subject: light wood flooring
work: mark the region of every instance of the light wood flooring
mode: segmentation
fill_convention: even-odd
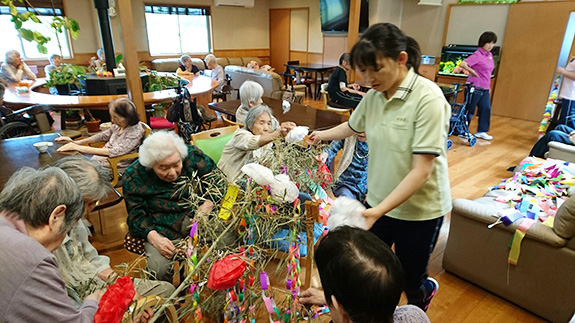
[[[515,165],[526,156],[537,139],[537,123],[492,115],[490,134],[494,136],[493,141],[477,140],[475,147],[470,147],[463,139],[451,136],[455,144],[448,152],[449,167],[452,197],[473,199],[482,196],[490,186],[497,184],[502,179],[512,175],[506,169]],[[542,322],[542,319],[478,287],[444,271],[442,267],[442,260],[448,235],[450,220],[449,215],[444,221],[438,242],[429,264],[429,273],[440,283],[440,288],[427,313],[432,322]],[[94,235],[94,244],[104,254],[110,256],[112,265],[133,261],[137,256],[121,248],[121,242],[127,229],[125,222],[126,216],[125,206],[122,204],[105,211],[106,227],[106,235],[102,236],[99,232]],[[323,107],[323,102],[306,100],[304,104],[319,108]],[[98,217],[96,213],[90,215],[90,219],[94,224],[98,232],[99,226]],[[477,120],[473,120],[472,133],[475,129]],[[221,126],[219,119],[214,126]]]

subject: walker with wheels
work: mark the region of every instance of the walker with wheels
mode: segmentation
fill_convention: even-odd
[[[454,94],[450,103],[452,111],[450,122],[450,130],[448,134],[448,137],[455,133],[460,137],[466,139],[468,142],[470,147],[474,146],[476,142],[476,137],[469,132],[469,123],[467,117],[467,106],[474,91],[475,87],[470,83],[460,84],[462,83],[453,83],[454,87]],[[465,99],[463,104],[456,103],[458,92],[463,91],[464,91]],[[453,141],[449,139],[447,141],[447,149],[450,149],[453,145]],[[468,91],[462,89],[467,87]]]

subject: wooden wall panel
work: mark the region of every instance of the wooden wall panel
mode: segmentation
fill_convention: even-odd
[[[308,52],[308,63],[317,64],[323,64],[323,53],[318,53]]]
[[[506,29],[505,40],[499,67],[496,90],[493,99],[492,114],[535,121],[541,120],[553,79],[564,34],[570,12],[575,11],[575,2],[567,1],[549,1],[545,2],[528,2],[511,5]]]
[[[306,51],[290,51],[290,61],[294,61],[299,60],[301,64],[302,63],[308,63],[308,52]]]
[[[323,64],[338,65],[340,56],[346,51],[347,47],[347,36],[324,36],[324,41]]]

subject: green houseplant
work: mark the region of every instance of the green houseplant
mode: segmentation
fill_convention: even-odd
[[[87,67],[69,64],[62,64],[59,69],[55,69],[49,73],[46,84],[46,87],[55,87],[60,95],[70,95],[70,86],[74,85],[79,88],[81,88],[81,84],[80,80],[88,71]]]

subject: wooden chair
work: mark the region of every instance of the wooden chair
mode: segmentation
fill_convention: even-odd
[[[328,84],[329,83],[325,83],[321,85],[321,92],[324,103],[324,108],[341,114],[348,115],[352,112],[352,109],[336,103],[332,102],[329,98],[329,94],[327,90]]]
[[[193,145],[194,144],[195,145],[198,140],[212,139],[215,138],[228,134],[235,132],[239,127],[236,124],[235,126],[231,126],[219,128],[217,128],[205,131],[194,134],[191,135]]]
[[[97,202],[96,206],[93,211],[98,211],[98,215],[100,224],[100,231],[102,235],[105,235],[105,218],[102,210],[118,204],[123,200],[123,197],[115,188],[114,191],[110,194],[103,200]],[[112,187],[116,187],[119,181],[120,176],[118,168],[118,163],[123,160],[130,159],[134,159],[138,158],[138,153],[136,152],[119,156],[107,158],[112,172],[112,178],[111,183]],[[147,138],[151,134],[152,130],[147,124],[141,123],[144,130],[144,135],[143,139]]]
[[[227,126],[236,126],[236,124],[239,128],[243,128],[245,125],[245,124],[229,120],[229,118],[228,120],[224,114],[221,115],[223,123]]]
[[[224,147],[231,138],[233,134],[239,127],[238,125],[233,125],[235,126],[230,126],[221,128],[217,128],[205,131],[191,135],[192,143],[194,145],[203,151],[207,155],[214,160],[217,164],[219,160],[223,151]]]

